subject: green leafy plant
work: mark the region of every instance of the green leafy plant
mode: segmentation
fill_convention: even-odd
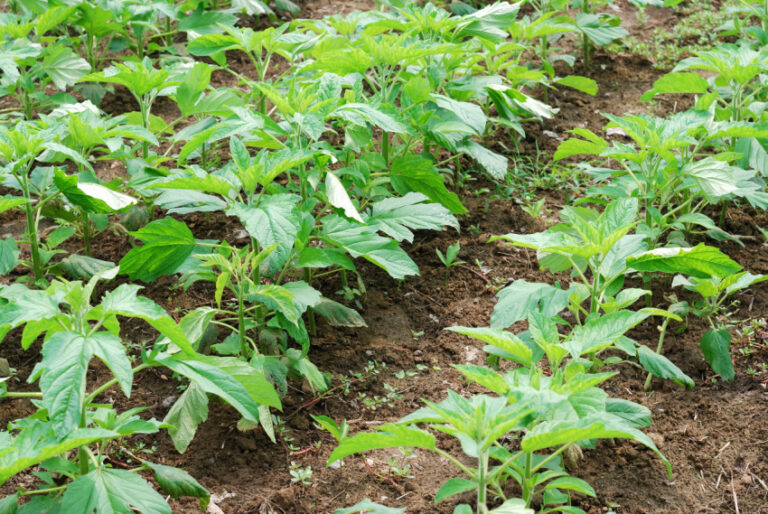
[[[460,243],[456,242],[448,247],[444,255],[437,247],[436,249],[436,253],[441,262],[444,266],[446,268],[444,282],[446,286],[448,282],[450,268],[461,264],[465,264],[465,261],[457,260],[460,249]]]
[[[705,358],[715,372],[721,376],[723,380],[731,381],[736,377],[730,353],[731,341],[730,332],[727,327],[726,302],[734,293],[768,279],[768,275],[754,275],[745,271],[740,271],[724,276],[708,277],[710,278],[676,276],[673,282],[673,286],[681,286],[686,289],[698,293],[702,298],[690,304],[682,301],[681,313],[685,314],[689,313],[707,320],[712,329],[702,335],[700,347]]]
[[[46,472],[41,475],[44,485],[39,490],[23,491],[12,497],[34,495],[37,505],[60,505],[64,511],[77,506],[98,511],[118,505],[123,509],[134,507],[144,512],[171,512],[164,499],[135,472],[152,469],[160,486],[175,498],[183,494],[198,496],[207,504],[209,493],[181,470],[139,459],[140,466],[130,471],[110,467],[110,441],[141,433],[156,433],[160,428],[181,429],[155,420],[144,421],[137,415],[143,408],[137,408],[118,414],[114,408],[96,403],[101,394],[117,384],[126,396],[130,396],[134,375],[147,368],[162,366],[190,379],[194,387],[220,397],[250,419],[257,420],[259,404],[279,406],[277,395],[263,377],[253,374],[247,381],[239,382],[226,367],[199,359],[185,333],[163,309],[149,299],[137,296],[139,286],[124,284],[105,294],[100,305],[92,305],[94,291],[100,279],[113,278],[119,270],[112,268],[93,277],[88,283],[55,281],[46,291],[28,289],[18,284],[0,289],[0,324],[5,335],[12,328],[23,326],[21,345],[26,350],[38,336],[43,335],[42,359],[35,367],[28,381],[39,383],[40,392],[12,392],[3,387],[2,396],[36,398],[37,414],[11,424],[11,431],[2,433],[3,456],[0,465],[0,482],[39,463]],[[168,339],[167,344],[142,348],[139,364],[133,363],[120,337],[118,316],[143,319]],[[88,391],[86,379],[91,360],[95,357],[102,361],[115,377]],[[65,485],[54,483],[50,475],[55,472],[67,477]]]

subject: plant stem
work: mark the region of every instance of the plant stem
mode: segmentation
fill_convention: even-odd
[[[487,479],[488,463],[489,458],[488,451],[484,451],[478,458],[478,464],[477,481],[478,485],[477,492],[477,514],[484,514],[488,512],[487,503],[487,487],[486,483]]]
[[[307,309],[308,329],[309,333],[312,337],[316,337],[316,323],[314,311],[310,305]],[[311,268],[304,268],[304,279],[307,284],[311,284],[312,277]]]
[[[53,487],[45,489],[41,489],[30,491],[22,491],[17,494],[20,496],[28,496],[42,494],[46,494],[54,492],[63,491],[68,486],[64,485],[63,486]]]
[[[30,194],[26,175],[20,182],[24,196],[27,201],[25,204],[25,210],[27,221],[27,237],[30,247],[33,272],[35,280],[40,280],[43,276],[43,266],[39,251],[38,235],[34,212],[32,205],[32,200]]]
[[[38,398],[42,397],[42,392],[6,392],[0,396],[0,398]]]
[[[388,170],[389,166],[389,145],[390,143],[389,138],[389,134],[386,130],[382,134],[382,155],[385,161],[386,167]]]
[[[664,319],[661,330],[657,347],[656,352],[657,354],[661,355],[662,350],[665,336],[668,324],[671,318],[668,317]],[[644,385],[644,391],[648,391],[650,389],[653,375],[649,372]]]
[[[92,392],[86,399],[84,403],[85,407],[89,404],[100,394],[114,385],[118,383],[118,378],[113,378],[102,385]],[[136,375],[135,374],[144,369],[151,367],[151,365],[147,363],[142,363],[132,369],[132,374]]]
[[[91,235],[89,215],[85,209],[81,208],[81,217],[83,234],[83,238],[85,249],[86,255],[91,258]]]

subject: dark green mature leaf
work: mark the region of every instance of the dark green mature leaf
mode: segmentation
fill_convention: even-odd
[[[436,441],[434,436],[428,432],[420,429],[403,425],[386,424],[376,428],[377,432],[362,432],[341,441],[331,454],[328,461],[329,464],[353,454],[375,449],[401,447],[410,447],[434,450]]]
[[[163,491],[167,493],[173,498],[178,498],[182,496],[191,496],[199,498],[202,510],[206,509],[210,499],[210,493],[193,478],[190,474],[183,470],[175,467],[158,464],[147,461],[143,462],[154,471],[154,478]]]
[[[184,453],[194,437],[198,425],[206,420],[208,416],[208,399],[205,390],[200,386],[192,382],[173,405],[162,422],[172,425],[175,428],[169,428],[168,432],[178,453]]]
[[[741,266],[716,248],[707,246],[702,243],[692,248],[660,248],[648,251],[636,256],[629,256],[626,265],[638,271],[651,272],[658,271],[672,274],[679,273],[700,278],[708,278],[712,276],[722,278],[742,270]]]
[[[393,278],[401,279],[408,275],[418,275],[418,268],[411,258],[391,239],[379,236],[373,228],[350,222],[338,216],[325,216],[324,221],[324,238],[332,244],[342,247],[354,258],[362,257],[387,271]]]
[[[418,155],[409,155],[397,158],[392,162],[390,179],[393,187],[399,194],[404,195],[411,191],[421,193],[433,201],[441,204],[455,214],[462,214],[468,211],[462,204],[457,195],[446,188],[442,177],[430,161]]]
[[[232,368],[231,359],[198,355],[195,359],[177,355],[171,356],[163,355],[155,359],[161,364],[186,377],[199,386],[208,393],[216,395],[229,403],[245,418],[254,422],[258,422],[259,418],[258,410],[259,404],[280,408],[279,397],[272,387],[261,387],[257,392],[256,388],[249,391],[227,368]],[[269,383],[254,369],[251,373],[255,379],[261,379],[260,385]],[[258,393],[258,398],[254,399],[251,393]]]
[[[191,254],[195,247],[195,240],[192,233],[186,225],[169,217],[159,220],[153,221],[132,235],[143,242],[143,246],[133,248],[123,258],[120,262],[120,273],[127,274],[132,279],[150,282],[164,275],[173,273]]]
[[[735,374],[732,359],[730,354],[731,338],[730,332],[725,328],[717,330],[709,331],[702,336],[700,347],[707,361],[715,372],[719,374],[725,381],[733,381]]]
[[[100,467],[93,470],[86,475],[80,476],[68,485],[62,499],[61,512],[76,512],[84,514],[124,514],[132,512],[134,508],[145,514],[172,514],[171,508],[165,501],[140,475],[124,470]]]
[[[646,371],[659,378],[670,379],[682,387],[693,388],[695,385],[694,381],[684,373],[674,364],[665,357],[655,352],[651,349],[644,345],[637,345],[637,355],[640,363]]]

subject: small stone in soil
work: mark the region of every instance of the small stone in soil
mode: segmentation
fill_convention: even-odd
[[[161,405],[165,408],[169,408],[174,404],[177,399],[177,396],[173,395],[171,395],[163,400]]]

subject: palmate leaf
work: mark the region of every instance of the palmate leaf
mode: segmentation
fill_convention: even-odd
[[[159,494],[139,475],[126,470],[99,467],[84,475],[77,478],[68,485],[62,499],[61,512],[77,512],[85,514],[124,514],[132,512],[134,508],[140,512],[148,514],[172,514],[171,508]]]
[[[129,275],[130,279],[150,282],[164,275],[173,273],[192,253],[195,248],[195,240],[192,233],[186,225],[169,217],[159,220],[153,221],[132,235],[144,243],[144,245],[132,249],[122,258],[119,264],[121,273]]]
[[[121,339],[106,332],[98,332],[87,337],[77,333],[68,331],[54,333],[44,344],[42,349],[43,357],[41,364],[40,387],[43,394],[43,403],[47,409],[52,425],[58,433],[67,433],[79,426],[82,412],[82,401],[85,391],[86,375],[91,358],[96,356],[109,367],[126,395],[130,395],[133,377],[131,367],[131,363],[126,354]]]

